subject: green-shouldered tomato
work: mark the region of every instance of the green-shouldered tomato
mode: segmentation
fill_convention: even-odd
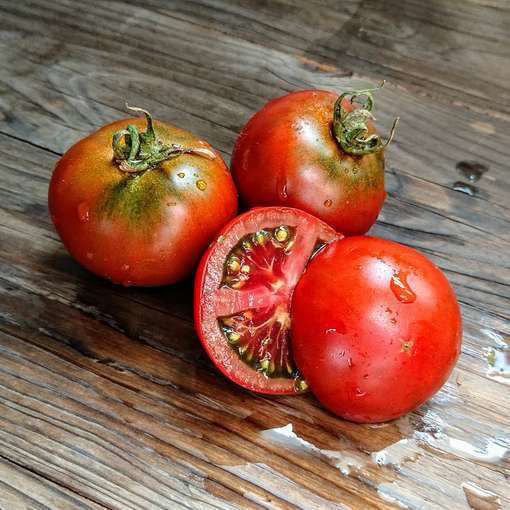
[[[237,213],[237,193],[231,176],[222,158],[209,144],[190,133],[174,126],[153,119],[144,109],[132,108],[145,113],[148,128],[143,119],[134,118],[117,121],[98,130],[69,149],[55,166],[49,189],[49,206],[53,222],[66,248],[85,267],[96,274],[125,285],[153,286],[173,283],[189,275],[203,251],[223,225]]]
[[[248,206],[287,206],[301,209],[316,216],[344,234],[349,235],[365,233],[376,220],[385,200],[384,175],[384,144],[375,132],[371,120],[371,112],[373,105],[372,90],[343,93],[340,97],[331,92],[320,90],[306,90],[292,93],[269,102],[246,124],[239,136],[233,153],[231,169],[242,200]],[[353,101],[360,97],[366,98],[361,106],[353,110]]]

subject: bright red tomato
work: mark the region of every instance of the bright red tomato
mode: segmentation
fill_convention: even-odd
[[[460,353],[462,333],[460,309],[448,280],[434,264],[415,250],[390,241],[366,237],[353,237],[332,243],[313,259],[295,289],[292,306],[292,346],[296,363],[316,397],[326,408],[347,419],[358,422],[380,422],[390,420],[416,408],[437,392],[447,379]]]
[[[288,208],[273,207],[253,209],[239,216],[226,225],[216,240],[202,258],[195,280],[195,324],[199,337],[212,360],[221,371],[234,382],[252,391],[271,394],[285,394],[294,395],[308,389],[295,366],[289,344],[289,317],[290,299],[295,286],[311,256],[326,243],[341,236],[320,220],[300,210]]]
[[[313,214],[344,234],[349,235],[365,233],[375,221],[382,207],[386,194],[384,188],[384,145],[374,131],[370,118],[373,102],[370,90],[346,94],[354,99],[359,96],[366,96],[366,105],[353,111],[351,102],[331,92],[319,90],[307,90],[292,93],[269,102],[245,125],[238,139],[233,153],[231,170],[243,202],[250,207],[279,205],[299,208]]]
[[[49,189],[49,207],[54,224],[66,248],[87,269],[116,283],[149,286],[170,284],[190,274],[204,249],[223,225],[236,214],[237,206],[237,193],[231,176],[220,155],[207,143],[188,132],[156,120],[153,131],[151,117],[147,114],[148,129],[144,133],[145,120],[135,118],[122,120],[104,127],[76,144],[64,154],[54,170]]]

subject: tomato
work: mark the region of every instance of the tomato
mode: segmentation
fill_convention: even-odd
[[[237,193],[231,176],[221,157],[208,143],[181,129],[152,119],[145,111],[148,129],[143,133],[144,120],[135,118],[118,121],[104,127],[76,144],[68,150],[56,165],[49,188],[49,207],[54,224],[66,248],[87,269],[116,283],[151,286],[174,283],[190,273],[208,244],[219,230],[237,212]]]
[[[331,92],[319,90],[307,90],[292,93],[268,102],[244,127],[236,143],[232,159],[231,170],[242,200],[248,207],[281,205],[299,208],[316,216],[346,235],[365,233],[375,221],[382,207],[386,196],[384,188],[384,145],[376,134],[370,120],[373,103],[372,90],[349,92],[339,97]],[[366,96],[366,104],[353,111],[352,101],[361,96]],[[350,95],[351,101],[345,99]]]
[[[295,394],[306,390],[306,386],[294,364],[289,344],[289,310],[291,294],[309,259],[324,243],[342,237],[326,224],[302,211],[289,208],[272,207],[253,209],[232,220],[222,231],[203,257],[198,269],[195,282],[195,325],[201,341],[213,362],[231,380],[252,391],[271,394]]]
[[[292,305],[292,346],[297,366],[320,402],[333,413],[355,422],[381,422],[394,419],[418,407],[439,390],[448,377],[460,353],[462,333],[461,315],[453,290],[443,273],[428,259],[414,250],[394,242],[367,237],[351,237],[329,245],[312,260],[295,289]]]

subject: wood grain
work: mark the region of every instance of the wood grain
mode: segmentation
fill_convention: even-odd
[[[491,373],[486,354],[491,349],[504,356],[510,342],[510,302],[509,45],[510,12],[505,2],[457,1],[311,1],[234,2],[206,1],[87,2],[0,2],[3,25],[0,33],[0,508],[219,509],[242,508],[322,509],[409,508],[510,508],[510,442],[508,380]],[[391,80],[378,95],[377,124],[386,133],[395,114],[402,116],[397,139],[388,152],[387,187],[389,198],[371,233],[407,244],[429,255],[448,275],[462,304],[465,332],[462,356],[449,382],[437,396],[408,417],[377,427],[355,425],[336,418],[321,409],[311,396],[270,398],[242,392],[217,373],[200,346],[192,327],[192,281],[161,289],[121,289],[87,273],[67,255],[54,231],[47,213],[47,184],[56,159],[74,142],[105,123],[125,115],[123,101],[149,108],[157,117],[175,123],[208,139],[228,160],[239,128],[269,99],[295,89],[313,87],[341,90],[384,78]],[[453,190],[453,183],[463,179],[454,166],[461,160],[474,160],[489,166],[474,197]],[[487,492],[488,499],[470,496],[471,486]]]

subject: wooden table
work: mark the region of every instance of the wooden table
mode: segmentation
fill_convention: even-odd
[[[0,509],[28,509],[347,509],[387,508],[492,510],[510,507],[510,164],[510,4],[504,0],[381,0],[174,1],[0,1],[0,450]],[[47,211],[47,186],[55,161],[73,143],[104,124],[125,116],[125,100],[207,138],[228,160],[237,134],[249,117],[269,99],[297,89],[316,87],[337,91],[377,82],[384,77],[389,83],[378,95],[378,127],[386,134],[396,113],[402,116],[398,134],[386,157],[388,199],[372,234],[413,246],[432,258],[448,275],[462,305],[465,330],[462,355],[450,380],[437,396],[409,416],[381,426],[363,426],[342,421],[324,411],[311,396],[272,398],[246,393],[224,379],[210,364],[194,332],[192,317],[192,281],[161,289],[124,289],[92,276],[69,257],[55,233]],[[478,182],[471,182],[456,166],[470,160],[489,168]]]

